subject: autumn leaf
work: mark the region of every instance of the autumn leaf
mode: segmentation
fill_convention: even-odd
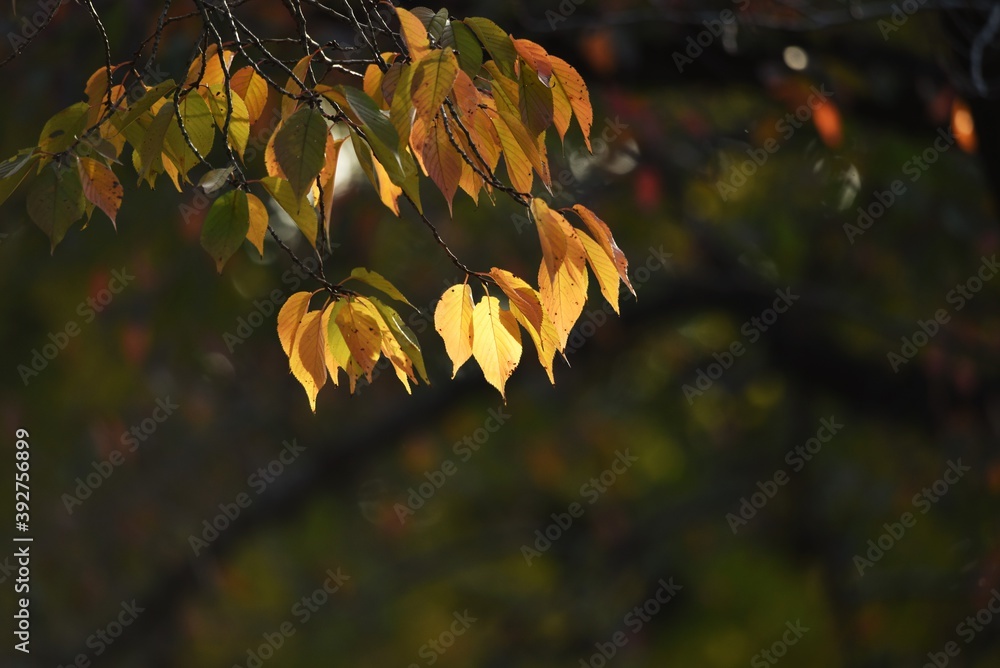
[[[292,373],[303,387],[307,395],[312,411],[316,411],[316,398],[320,389],[325,385],[327,374],[325,363],[325,350],[324,339],[321,327],[322,311],[310,311],[303,316],[296,330],[290,358],[290,368]]]
[[[247,65],[233,74],[230,82],[231,88],[244,102],[248,112],[249,123],[254,125],[261,116],[267,104],[269,90],[266,80],[254,70],[253,66]]]
[[[426,27],[414,14],[403,8],[397,7],[396,11],[400,22],[400,31],[411,59],[415,61],[420,61],[431,51]]]
[[[520,334],[516,320],[510,311],[502,310],[497,298],[486,295],[475,307],[473,313],[473,355],[483,371],[486,380],[499,390],[505,402],[505,384],[519,362],[522,351]]]
[[[292,347],[299,324],[308,309],[309,303],[314,294],[302,291],[290,295],[279,311],[277,318],[277,328],[279,339],[286,356],[291,357]]]
[[[628,261],[624,254],[618,246],[607,224],[592,211],[583,205],[578,204],[573,206],[571,210],[578,215],[587,227],[591,234],[598,242],[609,258],[613,262],[622,281],[633,295],[637,295],[628,277]]]
[[[461,21],[472,30],[486,49],[502,73],[509,78],[515,78],[514,64],[517,54],[509,35],[495,23],[486,18],[476,17],[470,17]]]
[[[224,131],[228,115],[228,137],[230,144],[237,154],[242,158],[248,143],[250,131],[250,118],[248,108],[242,99],[234,91],[228,100],[223,86],[219,85],[209,86],[207,98],[217,126],[220,131]],[[230,103],[232,107],[232,112],[228,111]]]
[[[453,363],[453,379],[461,366],[473,355],[473,314],[474,306],[471,289],[468,284],[459,284],[448,288],[443,294],[435,310],[434,317],[435,327],[445,344],[446,351]]]
[[[116,217],[123,200],[123,190],[121,184],[110,168],[96,160],[88,158],[79,158],[78,166],[83,193],[87,199],[102,210],[116,228]]]
[[[426,139],[420,146],[418,157],[425,172],[438,187],[447,202],[451,213],[454,196],[458,189],[462,174],[462,169],[465,162],[452,144],[444,124],[443,117],[439,117],[432,122]]]
[[[589,283],[586,267],[586,253],[582,244],[574,233],[567,237],[567,251],[565,257],[553,274],[548,269],[548,265],[544,262],[540,264],[538,279],[540,297],[544,308],[551,318],[558,336],[558,349],[564,351],[570,332],[581,314],[586,300]]]
[[[530,66],[542,83],[547,87],[553,72],[553,67],[548,54],[545,49],[536,43],[526,39],[513,39],[512,37],[511,41],[518,55],[524,63]]]
[[[303,198],[324,166],[325,158],[326,138],[328,134],[327,124],[320,111],[309,106],[296,112],[281,126],[274,138],[274,151],[275,157],[297,198]]]
[[[388,296],[409,306],[415,308],[397,288],[381,274],[361,267],[352,270],[349,278],[357,280],[370,286],[382,292]]]
[[[581,230],[576,230],[576,236],[583,245],[589,264],[597,279],[602,293],[616,313],[620,313],[619,308],[619,285],[620,279],[616,267],[600,245]]]
[[[590,137],[593,121],[593,112],[590,100],[589,92],[583,79],[575,69],[565,61],[555,56],[550,55],[549,59],[552,66],[554,75],[558,80],[563,92],[568,99],[582,131],[587,148],[592,152]]]
[[[249,230],[249,215],[247,195],[243,190],[233,190],[218,197],[213,203],[206,216],[201,234],[201,244],[215,261],[220,274],[227,260],[239,249]]]
[[[339,385],[339,371],[348,369],[350,358],[350,352],[339,328],[336,324],[336,315],[343,306],[344,300],[338,300],[328,305],[323,311],[320,328],[324,338],[324,360],[330,379],[334,385]]]
[[[469,77],[477,76],[482,66],[483,58],[483,50],[475,35],[469,27],[460,21],[453,21],[448,25],[451,29],[459,63],[461,70]]]
[[[361,307],[366,309],[368,313],[379,326],[381,346],[380,351],[391,363],[398,378],[408,394],[412,394],[410,382],[417,382],[412,362],[404,352],[393,331],[380,312],[370,300],[364,297],[358,297],[355,302]]]
[[[554,384],[553,367],[553,360],[559,341],[554,325],[543,307],[539,294],[526,282],[507,271],[495,267],[491,269],[490,274],[508,299],[510,311],[528,333],[536,347],[540,363],[548,375],[550,382]]]
[[[544,200],[536,197],[531,200],[530,210],[538,231],[544,261],[550,276],[554,276],[560,264],[564,261],[568,249],[567,230],[570,226],[562,215],[552,210]]]
[[[247,197],[249,224],[247,238],[257,249],[261,257],[263,257],[264,249],[264,242],[269,222],[269,214],[265,204],[259,198],[252,194],[248,193]]]
[[[412,103],[418,116],[429,122],[433,119],[454,85],[459,69],[457,60],[452,49],[448,48],[435,51],[417,64],[413,74],[411,93]]]
[[[335,140],[328,132],[325,153],[325,163],[318,180],[322,186],[323,224],[328,247],[331,242],[330,227],[332,218],[333,202],[335,187],[335,182],[340,150],[346,138]]]
[[[222,84],[225,80],[225,74],[219,57],[218,44],[211,43],[205,51],[193,60],[190,66],[184,83],[185,87],[192,87],[197,84],[208,86]],[[229,69],[235,53],[229,50],[224,50],[222,59],[225,63],[225,70]]]
[[[360,304],[355,300],[349,298],[344,301],[344,305],[336,315],[336,323],[340,330],[350,352],[351,358],[363,371],[370,382],[382,347],[381,336],[381,330],[377,321],[364,305]]]
[[[303,83],[307,83],[308,74],[312,60],[313,54],[307,54],[299,60],[292,70],[293,76],[289,78],[285,86],[286,90],[294,95],[299,95],[302,91],[302,87],[296,82],[296,78]],[[299,100],[282,94],[280,104],[280,116],[282,120],[286,119],[299,107]]]
[[[374,305],[392,332],[403,353],[410,359],[417,373],[426,384],[430,384],[419,342],[415,334],[405,323],[397,311],[374,297],[368,297],[369,301]]]
[[[88,115],[90,106],[83,102],[79,102],[57,113],[46,122],[40,134],[38,142],[38,149],[42,154],[39,166],[39,171],[52,159],[51,154],[59,153],[69,148],[83,132],[87,126]]]
[[[318,230],[318,215],[316,210],[305,197],[296,197],[290,184],[287,180],[273,177],[264,177],[259,181],[279,205],[292,219],[311,244],[315,247]]]

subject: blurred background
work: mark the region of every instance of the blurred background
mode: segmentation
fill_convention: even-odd
[[[47,239],[27,218],[23,188],[0,208],[3,476],[13,474],[15,429],[30,432],[32,488],[32,655],[27,659],[5,642],[3,665],[20,666],[595,666],[996,666],[1000,660],[1000,547],[998,540],[1000,392],[996,197],[1000,193],[999,12],[992,3],[932,2],[542,0],[538,2],[448,2],[453,17],[485,16],[576,65],[588,81],[595,110],[595,155],[586,155],[578,130],[549,154],[567,186],[553,198],[562,206],[580,200],[607,220],[629,260],[638,299],[623,299],[622,316],[609,315],[595,287],[552,387],[528,349],[508,386],[506,407],[470,363],[455,378],[429,317],[443,287],[461,279],[415,217],[394,218],[361,179],[338,183],[329,274],[335,279],[362,265],[385,274],[421,309],[409,319],[423,344],[432,382],[409,397],[389,373],[351,397],[344,387],[323,389],[314,416],[277,342],[273,302],[298,289],[288,259],[269,242],[263,261],[247,243],[219,277],[199,242],[201,219],[194,190],[135,188],[131,167],[117,170],[128,190],[116,233],[100,212],[50,254]],[[38,41],[0,71],[0,157],[33,144],[45,118],[82,98],[86,78],[103,63],[102,49],[84,8],[67,2]],[[426,207],[457,254],[473,268],[500,266],[530,277],[540,258],[537,236],[509,201],[456,199],[454,218],[429,188]],[[160,4],[99,1],[117,63],[153,28]],[[267,36],[290,36],[294,27],[281,3],[260,1],[240,9]],[[163,46],[163,65],[177,77],[196,34],[180,29]],[[10,40],[42,6],[25,0],[3,7],[0,31]],[[18,371],[72,323],[80,330],[36,375]],[[14,572],[10,546],[0,549],[5,624],[12,624]],[[346,34],[342,26],[316,18],[311,29],[320,40]]]

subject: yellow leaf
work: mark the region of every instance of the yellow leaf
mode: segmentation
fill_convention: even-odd
[[[80,158],[78,162],[81,182],[86,199],[96,205],[108,216],[116,228],[116,216],[123,200],[123,190],[121,184],[110,169],[102,163],[96,160],[88,158]]]
[[[381,337],[381,352],[391,363],[398,378],[406,390],[408,394],[412,394],[410,381],[417,382],[412,362],[403,351],[391,328],[375,305],[365,297],[358,297],[356,301],[361,307],[365,308],[378,325]]]
[[[551,209],[544,200],[536,197],[531,200],[530,209],[538,231],[544,260],[550,276],[554,275],[558,267],[566,256],[568,245],[567,232],[570,228],[569,224],[562,215]]]
[[[487,381],[499,390],[505,402],[505,383],[518,365],[522,351],[519,329],[514,316],[510,311],[502,310],[496,297],[484,296],[474,309],[473,316],[473,354],[481,368]]]
[[[308,292],[298,292],[288,297],[277,316],[277,327],[279,339],[286,356],[291,357],[292,346],[300,322],[307,311],[312,294]]]
[[[556,76],[551,79],[552,87],[553,119],[553,123],[559,135],[561,140],[565,140],[565,135],[569,128],[572,119],[573,111],[572,105],[562,85]]]
[[[308,54],[299,60],[295,67],[292,70],[294,77],[289,77],[284,89],[295,95],[302,93],[302,88],[296,83],[295,78],[307,85],[308,85],[307,77],[313,54]],[[287,96],[282,93],[281,102],[281,119],[283,120],[287,118],[298,108],[299,100]]]
[[[406,45],[410,58],[414,61],[420,61],[431,51],[427,31],[423,23],[413,14],[404,8],[396,8],[397,15],[400,21],[400,32]]]
[[[493,267],[490,274],[507,297],[509,302],[509,309],[519,323],[525,328],[536,347],[541,365],[545,370],[550,380],[554,385],[553,360],[558,344],[558,337],[553,323],[546,313],[537,292],[523,280],[504,270]]]
[[[611,304],[616,313],[620,313],[619,308],[619,286],[620,278],[614,265],[600,245],[581,230],[576,230],[577,237],[583,245],[589,264],[597,279],[602,293],[607,301]]]
[[[255,124],[261,116],[267,104],[269,90],[266,80],[249,65],[235,72],[231,78],[231,89],[236,92],[244,102],[247,109],[250,124]]]
[[[453,363],[453,379],[461,366],[472,356],[473,346],[473,313],[474,307],[471,288],[468,284],[459,284],[448,288],[443,294],[435,310],[434,318],[435,328],[445,343],[446,351]]]
[[[591,233],[614,264],[621,279],[633,295],[636,294],[628,276],[628,262],[624,254],[618,246],[607,224],[585,206],[577,204],[571,208],[583,221]]]
[[[413,75],[411,92],[412,102],[418,116],[429,122],[437,115],[439,109],[452,89],[456,80],[459,69],[458,62],[451,47],[436,51],[422,59],[415,67]]]
[[[549,59],[552,66],[554,75],[558,80],[564,93],[568,99],[582,131],[588,150],[592,151],[590,137],[593,121],[593,112],[587,87],[583,79],[576,70],[565,61],[555,56],[550,55]]]
[[[211,86],[224,83],[225,77],[218,53],[218,46],[213,43],[208,46],[204,54],[200,55],[191,63],[185,83],[185,87],[191,87],[197,85]],[[227,71],[235,55],[233,51],[223,50],[223,58]]]
[[[376,64],[372,63],[367,68],[364,75],[363,84],[363,91],[381,108],[386,108],[386,102],[382,92],[382,87],[384,75],[380,67]]]
[[[413,367],[426,384],[430,384],[418,339],[414,333],[403,321],[397,311],[372,296],[369,301],[373,304],[390,328],[403,353],[409,358],[412,363]]]
[[[413,114],[413,108],[411,92],[413,73],[414,69],[411,63],[397,63],[393,64],[400,67],[397,85],[393,91],[390,107],[390,121],[396,130],[400,140],[400,148],[406,146],[409,141]]]
[[[386,295],[411,307],[415,308],[398,289],[387,279],[379,273],[360,267],[353,269],[349,277],[362,282],[382,292]]]
[[[316,399],[318,392],[325,384],[327,377],[325,362],[325,352],[324,339],[321,327],[321,311],[311,311],[304,315],[296,331],[290,362],[290,367],[293,374],[306,391],[312,411],[316,411]]]
[[[252,194],[248,193],[247,198],[249,214],[249,227],[247,235],[247,239],[257,248],[263,258],[264,240],[267,231],[269,220],[269,215],[266,207],[260,199]]]
[[[250,118],[247,106],[237,93],[232,91],[228,101],[223,85],[214,85],[209,87],[207,97],[212,114],[220,131],[225,128],[227,116],[229,116],[228,141],[237,154],[242,158],[248,143],[250,131]],[[231,102],[232,108],[231,115],[228,108]]]
[[[344,306],[337,312],[335,321],[341,332],[351,354],[351,360],[357,364],[364,372],[370,382],[372,378],[372,374],[381,351],[381,331],[378,323],[365,305],[360,304],[355,300],[350,298],[344,301]]]
[[[554,324],[558,338],[558,350],[564,351],[571,330],[581,314],[586,300],[589,283],[586,268],[586,254],[581,241],[574,235],[567,238],[568,246],[566,256],[554,273],[550,273],[546,263],[542,262],[539,269],[539,294],[544,308]]]
[[[510,128],[501,117],[492,115],[491,119],[499,138],[507,171],[508,177],[513,187],[520,192],[525,193],[531,192],[533,178],[532,165],[521,146],[512,133]]]
[[[335,188],[335,180],[340,150],[346,138],[336,140],[328,133],[326,142],[325,157],[325,163],[318,179],[323,186],[323,212],[324,218],[323,222],[327,244],[330,245],[330,226],[332,218],[333,201]]]

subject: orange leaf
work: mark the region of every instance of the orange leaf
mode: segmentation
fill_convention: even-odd
[[[325,364],[325,343],[321,325],[322,315],[321,311],[311,311],[304,315],[296,331],[290,361],[290,367],[293,374],[306,391],[312,411],[316,411],[316,398],[319,391],[325,384],[327,379],[327,372]]]
[[[266,107],[269,91],[266,81],[249,65],[235,72],[231,78],[231,88],[243,99],[248,111],[250,125],[257,122]]]
[[[636,294],[628,276],[628,261],[624,254],[618,246],[608,226],[587,207],[577,204],[571,208],[583,221],[592,235],[597,241],[614,264],[620,277],[632,294]]]
[[[574,113],[581,128],[588,150],[592,151],[590,140],[590,135],[593,123],[593,112],[587,87],[583,79],[576,70],[565,61],[555,56],[549,56],[553,71],[572,107]]]
[[[88,158],[80,158],[78,163],[81,182],[86,199],[96,205],[108,216],[116,228],[116,217],[123,199],[123,188],[113,172],[104,164],[96,160]]]
[[[432,120],[437,114],[446,97],[451,91],[456,80],[459,69],[457,60],[451,47],[441,50],[435,51],[423,59],[415,66],[412,82],[412,103],[418,116],[428,121]]]
[[[400,31],[407,48],[410,58],[414,61],[420,61],[431,51],[426,27],[416,16],[406,9],[397,7],[396,11],[400,22]]]

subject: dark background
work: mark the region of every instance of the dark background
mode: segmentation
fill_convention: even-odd
[[[287,619],[295,630],[264,666],[429,666],[421,647],[465,611],[477,619],[435,663],[442,666],[580,666],[621,630],[626,641],[607,666],[769,666],[758,653],[780,641],[789,624],[809,628],[781,660],[795,666],[920,666],[955,642],[948,666],[995,666],[1000,658],[1000,619],[969,637],[958,625],[985,606],[1000,586],[997,503],[1000,488],[997,305],[1000,281],[989,281],[959,310],[949,295],[999,250],[996,197],[1000,193],[997,42],[989,8],[926,2],[915,16],[887,3],[718,3],[562,2],[451,2],[452,16],[482,15],[577,65],[591,86],[597,136],[611,123],[617,136],[586,160],[576,130],[564,150],[552,148],[553,172],[572,169],[567,202],[580,200],[607,219],[636,272],[660,250],[672,254],[665,268],[632,275],[638,295],[604,323],[596,285],[578,330],[577,344],[551,386],[528,348],[508,387],[507,406],[469,363],[456,380],[428,317],[442,288],[460,278],[415,217],[393,218],[361,180],[338,191],[331,276],[365,265],[394,280],[425,315],[414,316],[434,383],[408,397],[389,373],[351,398],[345,388],[323,390],[314,416],[278,345],[273,314],[231,351],[224,341],[273,289],[289,294],[288,259],[271,244],[262,262],[247,243],[220,276],[198,242],[200,219],[185,220],[178,208],[195,197],[162,181],[154,194],[120,166],[127,193],[116,233],[100,213],[50,254],[46,237],[27,219],[22,188],[0,210],[3,476],[12,476],[15,428],[30,431],[32,475],[32,656],[25,662],[5,630],[4,665],[57,666],[84,652],[95,666],[241,666]],[[85,80],[104,60],[84,8],[67,3],[38,42],[0,72],[0,158],[32,144],[46,118],[82,98]],[[515,225],[513,204],[457,197],[454,218],[428,188],[428,210],[460,257],[473,267],[501,266],[530,277],[540,257],[535,231]],[[158,4],[99,1],[118,62],[153,28]],[[17,369],[73,320],[82,330],[26,387]],[[450,459],[458,469],[404,524],[392,508]],[[189,538],[244,492],[253,502],[197,557]],[[585,510],[529,567],[520,551],[575,501]],[[136,278],[89,324],[77,309],[123,267]],[[267,35],[292,34],[281,3],[260,0],[240,10]],[[351,579],[304,623],[292,608],[338,568]],[[63,498],[117,450],[125,460],[88,498],[68,512]],[[134,600],[144,610],[99,657],[87,640]],[[941,308],[949,318],[912,359],[894,369],[889,358]],[[306,450],[260,493],[249,478],[293,440]],[[179,406],[133,453],[120,442],[122,434],[152,416],[159,399]],[[799,471],[785,458],[832,417],[843,426]],[[861,574],[855,560],[908,511],[916,522]],[[753,342],[740,329],[772,306],[778,288],[801,297]],[[737,341],[746,351],[691,403],[684,391]],[[671,579],[683,588],[638,630],[625,617]],[[844,231],[898,179],[906,189],[861,236]],[[465,462],[453,448],[501,409],[511,417]],[[725,9],[737,17],[679,72],[675,60]],[[580,490],[627,450],[637,461],[596,499]],[[788,136],[780,120],[806,103],[812,85],[834,93]],[[726,200],[717,186],[766,145],[777,147]],[[958,460],[970,469],[934,503],[913,502]],[[735,534],[726,518],[763,486],[774,494]],[[195,35],[180,30],[164,48],[164,63],[176,77]],[[24,0],[2,10],[2,34],[16,33],[39,6]],[[3,618],[11,625],[13,576],[3,572]],[[959,138],[944,152],[932,150],[940,129]],[[342,27],[316,19],[317,37],[342,35]],[[928,150],[936,162],[914,173],[911,160]],[[788,484],[767,485],[781,469]]]

